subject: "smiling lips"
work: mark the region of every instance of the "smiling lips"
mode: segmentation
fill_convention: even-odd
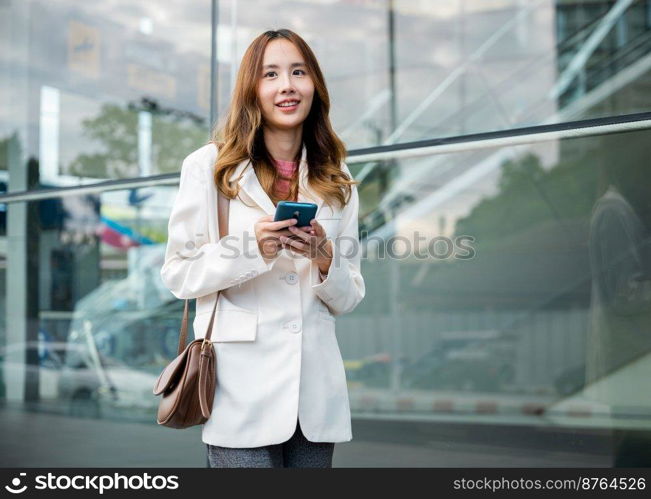
[[[280,103],[275,105],[278,107],[283,111],[291,111],[295,110],[298,106],[298,103],[301,101],[295,100],[285,100]]]

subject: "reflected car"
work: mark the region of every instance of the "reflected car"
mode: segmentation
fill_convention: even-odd
[[[152,393],[152,388],[158,376],[137,371],[115,360],[98,353],[95,360],[84,345],[61,342],[36,341],[16,343],[0,348],[0,372],[3,385],[8,386],[22,384],[22,378],[38,380],[38,400],[33,402],[34,406],[40,410],[84,418],[98,418],[113,411],[118,410],[122,412],[144,410],[151,413],[157,405],[157,401]],[[35,359],[37,363],[31,364],[26,363],[25,358]]]
[[[402,387],[408,389],[435,390],[449,390],[475,392],[490,392],[501,391],[511,386],[514,381],[514,345],[509,339],[484,339],[476,341],[457,341],[453,342],[443,341],[438,343],[432,349],[403,368],[401,379]]]
[[[105,417],[138,421],[153,421],[160,399],[153,394],[153,387],[161,372],[177,354],[178,341],[184,302],[175,298],[167,302],[151,299],[143,309],[137,301],[129,298],[128,289],[122,281],[104,283],[101,287],[79,301],[68,331],[68,344],[73,346],[78,355],[68,357],[65,362],[67,372],[77,380],[84,380],[84,385],[90,389],[81,393],[77,387],[68,387],[65,392],[77,392],[77,412],[91,416],[98,411]],[[189,328],[187,342],[193,339],[191,327]]]
[[[132,368],[121,362],[98,352],[92,353],[88,347],[78,344],[68,344],[68,355],[60,377],[59,390],[61,397],[69,402],[69,415],[74,417],[91,418],[118,416],[131,416],[138,420],[143,413],[151,413],[158,404],[152,392],[157,376]]]
[[[386,353],[378,353],[358,359],[352,359],[344,360],[344,365],[349,388],[357,388],[361,387],[374,388],[389,388],[391,380],[391,371],[393,367],[390,354]],[[404,357],[400,357],[399,360],[402,365],[405,361]]]

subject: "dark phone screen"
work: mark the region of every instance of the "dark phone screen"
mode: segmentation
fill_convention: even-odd
[[[296,226],[299,227],[310,226],[310,221],[316,216],[317,205],[313,203],[303,203],[280,201],[277,206],[274,221],[286,220],[290,218],[297,218],[297,222]]]

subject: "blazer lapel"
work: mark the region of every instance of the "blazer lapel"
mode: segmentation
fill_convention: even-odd
[[[232,182],[237,180],[240,188],[261,208],[269,215],[274,215],[276,208],[266,192],[261,185],[254,170],[250,160],[248,159],[242,161],[236,168],[229,179]],[[317,214],[323,203],[323,199],[314,191],[310,187],[308,183],[308,166],[306,156],[306,147],[303,143],[301,158],[299,162],[299,190],[297,198],[298,202],[311,202],[317,204]]]
[[[275,212],[275,208],[272,201],[262,187],[256,175],[250,160],[246,159],[238,165],[229,179],[232,182],[236,180],[240,188],[248,197],[268,214],[272,216]]]
[[[317,209],[315,217],[318,216],[319,212],[324,201],[310,186],[308,183],[308,164],[306,158],[306,148],[303,144],[302,157],[299,166],[299,189],[297,197],[297,202],[309,202],[317,204]]]

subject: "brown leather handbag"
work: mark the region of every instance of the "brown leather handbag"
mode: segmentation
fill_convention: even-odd
[[[154,395],[162,395],[157,412],[157,424],[172,428],[181,429],[205,423],[210,416],[216,387],[216,358],[211,339],[216,308],[220,293],[218,290],[205,337],[193,340],[186,347],[189,301],[185,300],[184,309],[179,339],[177,357],[162,371],[153,389]],[[218,190],[218,222],[220,239],[228,233],[228,222],[229,200]]]

